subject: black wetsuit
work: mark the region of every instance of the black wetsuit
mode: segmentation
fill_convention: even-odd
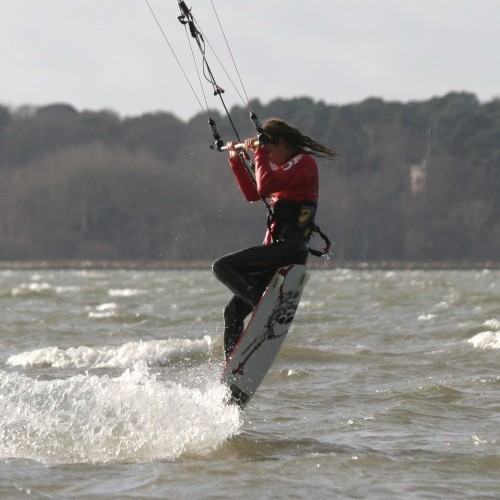
[[[224,312],[224,349],[226,357],[229,357],[243,332],[245,318],[252,312],[277,269],[290,264],[306,264],[308,257],[308,248],[306,239],[302,233],[302,229],[288,225],[283,225],[276,238],[276,242],[270,244],[251,247],[222,257],[215,261],[212,267],[215,275],[223,283],[235,294],[226,306]]]

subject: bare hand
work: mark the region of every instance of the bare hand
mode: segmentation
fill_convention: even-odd
[[[239,142],[235,141],[231,141],[226,143],[226,149],[229,153],[229,157],[232,158],[236,158],[234,157],[238,156],[238,152],[236,151],[234,146]]]
[[[258,146],[258,137],[252,137],[244,140],[246,141],[244,142],[246,151],[247,150],[255,150]]]

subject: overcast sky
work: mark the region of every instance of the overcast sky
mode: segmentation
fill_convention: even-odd
[[[305,95],[332,105],[359,102],[370,96],[399,101],[424,100],[453,91],[472,91],[484,102],[500,96],[500,0],[211,0],[192,0],[187,2],[210,43],[229,70],[235,74],[211,4],[216,8],[250,99],[259,98],[264,104],[277,97],[288,98]],[[65,102],[79,109],[111,109],[123,116],[139,115],[146,112],[169,111],[186,120],[202,109],[190,89],[148,7],[146,0],[3,0],[0,27],[1,60],[0,103],[14,108],[25,104],[38,105]],[[197,93],[201,96],[184,30],[177,20],[177,0],[149,0],[169,41],[180,59]],[[225,80],[225,75],[209,49],[207,54],[215,76],[220,78],[229,105],[242,103],[237,93]],[[218,101],[208,94],[209,106],[220,109]]]

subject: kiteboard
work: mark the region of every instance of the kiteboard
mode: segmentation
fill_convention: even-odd
[[[306,265],[294,265],[279,268],[270,282],[224,368],[221,379],[231,390],[230,402],[244,408],[259,386],[273,362],[282,344],[294,318],[302,293],[303,289],[309,278]]]

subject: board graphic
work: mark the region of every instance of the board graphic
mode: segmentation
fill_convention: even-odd
[[[297,264],[280,268],[274,275],[255,310],[231,356],[228,360],[222,374],[222,380],[231,390],[231,403],[235,403],[244,408],[257,389],[273,362],[281,346],[293,320],[305,285],[309,277],[306,266]]]

